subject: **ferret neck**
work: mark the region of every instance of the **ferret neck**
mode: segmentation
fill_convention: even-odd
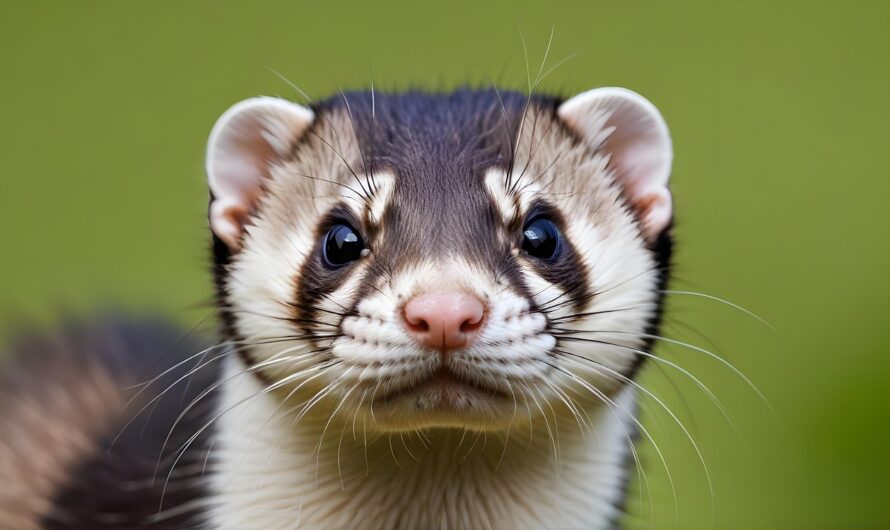
[[[582,434],[574,418],[552,418],[510,433],[483,433],[441,428],[420,433],[372,434],[363,418],[329,412],[304,416],[297,423],[275,397],[267,394],[258,378],[237,376],[246,369],[240,358],[227,359],[216,439],[212,454],[214,491],[212,521],[219,528],[291,527],[328,528],[448,528],[609,527],[619,514],[626,485],[633,422],[627,414],[603,409],[590,417],[592,431]],[[625,388],[614,401],[626,411],[634,411],[634,394]]]

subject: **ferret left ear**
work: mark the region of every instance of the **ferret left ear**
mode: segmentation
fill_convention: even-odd
[[[261,197],[272,166],[290,155],[295,143],[314,121],[314,114],[310,109],[282,99],[270,97],[256,97],[239,102],[227,110],[217,121],[212,130],[208,143],[206,157],[206,169],[209,186],[213,196],[209,214],[211,230],[233,250],[240,249],[244,228]]]
[[[650,242],[655,240],[670,224],[672,217],[672,200],[668,186],[673,154],[671,137],[665,120],[653,104],[635,92],[626,89],[609,87],[590,90],[573,97],[559,107],[558,114],[564,123],[581,137],[593,151],[609,155],[609,164],[641,224],[644,236]]]

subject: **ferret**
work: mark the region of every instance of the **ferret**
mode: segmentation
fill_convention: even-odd
[[[193,336],[161,321],[107,319],[98,324],[70,326],[16,345],[0,386],[0,528],[449,528],[453,529],[614,528],[619,522],[636,459],[638,374],[657,336],[672,259],[671,136],[659,110],[637,93],[621,88],[596,88],[568,98],[469,87],[451,92],[344,92],[306,106],[275,97],[248,98],[225,111],[210,132],[206,155],[214,282],[221,331],[216,341]]]

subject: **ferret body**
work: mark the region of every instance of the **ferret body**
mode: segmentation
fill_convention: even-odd
[[[0,494],[0,525],[28,527],[395,528],[608,528],[617,524],[636,452],[636,376],[657,331],[670,261],[672,206],[667,186],[673,149],[664,119],[648,101],[628,90],[607,88],[583,93],[567,100],[492,90],[461,90],[446,94],[343,93],[307,108],[278,98],[254,98],[235,105],[220,117],[209,138],[207,161],[215,276],[222,340],[207,347],[186,340],[191,357],[170,353],[173,331],[141,332],[142,326],[99,328],[98,336],[119,334],[119,341],[61,351],[43,344],[24,348],[46,365],[18,366],[28,377],[5,390],[0,470],[9,480],[38,475],[46,479]],[[42,422],[59,415],[60,407],[38,397],[53,383],[69,395],[71,412],[50,437],[26,421]],[[43,377],[49,366],[81,366],[83,378],[66,370]],[[80,445],[62,442],[70,431]]]

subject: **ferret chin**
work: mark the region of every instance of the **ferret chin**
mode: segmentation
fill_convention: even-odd
[[[206,525],[217,528],[610,528],[618,523],[636,453],[636,377],[658,331],[670,265],[672,204],[668,183],[672,157],[671,137],[659,111],[640,95],[620,88],[598,88],[567,99],[470,88],[448,93],[344,93],[310,107],[264,96],[237,103],[222,115],[211,132],[206,155],[216,295],[221,322],[220,339],[207,347],[188,339],[170,356],[170,328],[113,323],[97,327],[98,343],[66,336],[64,353],[39,344],[47,359],[67,359],[71,370],[21,365],[35,388],[57,387],[73,396],[65,405],[76,411],[53,424],[74,437],[71,444],[49,436],[46,419],[59,417],[63,403],[40,401],[33,385],[6,385],[0,420],[22,432],[0,443],[0,454],[20,457],[7,484],[31,475],[41,479],[0,494],[0,526],[109,527]],[[38,467],[49,454],[57,465]]]

